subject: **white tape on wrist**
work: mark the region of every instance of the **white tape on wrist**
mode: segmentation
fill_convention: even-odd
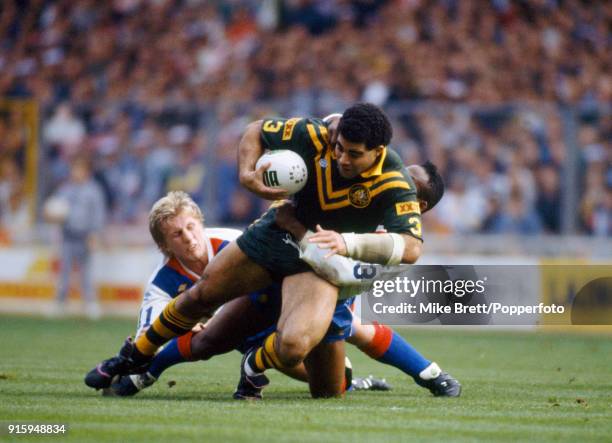
[[[366,234],[344,233],[342,234],[346,247],[348,256],[356,260],[373,263],[389,265],[395,265],[401,263],[405,246],[405,242],[402,236],[394,233],[388,234]]]
[[[347,252],[347,256],[355,258],[354,257],[354,256],[356,252],[357,234],[353,233],[343,233],[341,234],[344,240],[346,246]]]
[[[390,235],[393,240],[393,250],[391,256],[386,264],[389,265],[397,265],[401,263],[405,247],[405,241],[403,237],[399,234],[395,233],[391,233],[387,235]]]

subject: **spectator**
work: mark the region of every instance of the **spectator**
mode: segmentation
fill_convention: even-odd
[[[0,162],[0,243],[9,244],[15,241],[21,241],[27,239],[30,232],[31,224],[29,201],[25,195],[23,178],[20,170],[15,160],[10,157],[5,157]]]
[[[537,171],[537,184],[536,211],[542,223],[544,229],[550,233],[560,233],[561,209],[561,193],[559,179],[559,174],[556,168],[550,164],[540,165]]]
[[[535,235],[541,233],[541,223],[535,212],[525,202],[525,200],[519,191],[516,190],[511,193],[509,201],[505,209],[498,213],[490,220],[489,224],[491,233],[504,234],[527,235]]]
[[[67,157],[74,156],[84,140],[85,134],[85,127],[83,123],[73,112],[69,104],[63,103],[59,105],[50,119],[45,125],[43,131],[43,140],[50,145],[55,145],[63,156]]]
[[[437,209],[437,218],[448,227],[451,231],[465,234],[478,232],[484,220],[486,207],[486,200],[482,189],[467,187],[467,177],[459,175],[455,175],[452,179],[445,193],[444,197],[440,202]]]
[[[62,238],[60,276],[56,296],[56,313],[60,314],[64,312],[70,284],[70,277],[74,266],[78,268],[80,279],[80,290],[85,303],[85,315],[93,320],[100,317],[101,313],[96,292],[91,275],[91,253],[98,241],[97,236],[101,233],[106,221],[106,208],[102,189],[91,177],[90,167],[84,158],[79,158],[72,163],[70,179],[60,187],[47,203],[45,209],[45,215],[49,222],[60,223]]]

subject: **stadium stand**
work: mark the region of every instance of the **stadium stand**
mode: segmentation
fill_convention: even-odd
[[[74,155],[85,152],[94,159],[97,180],[104,186],[113,224],[130,225],[141,223],[151,203],[170,189],[184,189],[206,207],[209,221],[242,226],[260,212],[261,204],[238,187],[233,152],[245,120],[272,113],[287,115],[326,115],[360,99],[383,105],[395,120],[394,144],[408,163],[429,158],[441,166],[449,188],[441,207],[426,220],[431,233],[578,233],[609,237],[612,229],[612,122],[611,115],[612,91],[609,26],[612,10],[608,2],[596,2],[586,9],[579,0],[527,2],[393,1],[248,1],[216,2],[165,0],[153,2],[130,0],[109,2],[36,0],[3,3],[0,24],[0,96],[16,99],[33,98],[40,104],[41,145],[40,202],[64,180]],[[4,117],[0,122],[3,144],[2,190],[25,165],[19,139]],[[460,209],[465,217],[449,217]]]

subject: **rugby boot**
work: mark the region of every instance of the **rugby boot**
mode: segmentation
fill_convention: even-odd
[[[263,397],[261,391],[269,384],[269,380],[266,375],[262,373],[251,376],[247,375],[245,368],[246,362],[252,351],[251,351],[244,354],[241,363],[241,368],[240,379],[236,389],[232,397],[237,400],[261,400]]]
[[[140,374],[125,375],[120,377],[119,380],[111,384],[110,388],[105,391],[104,395],[115,396],[133,396],[142,390],[153,385],[158,380],[148,372]]]
[[[141,373],[145,371],[151,358],[145,359],[139,356],[141,361],[136,361],[134,357],[136,349],[132,338],[128,337],[125,341],[117,356],[104,360],[86,374],[84,381],[86,385],[97,390],[110,387],[115,377],[132,373]]]
[[[461,392],[461,386],[457,379],[454,378],[449,374],[445,372],[441,372],[437,377],[429,380],[417,379],[415,380],[417,384],[428,389],[435,397],[459,397]]]
[[[363,378],[355,377],[352,381],[350,390],[359,391],[363,390],[376,391],[388,391],[392,389],[391,384],[387,383],[385,379],[378,379],[370,375]]]

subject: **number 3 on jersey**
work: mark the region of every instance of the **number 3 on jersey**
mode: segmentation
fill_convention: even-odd
[[[275,133],[280,131],[283,125],[283,122],[279,121],[275,121],[269,120],[265,122],[264,123],[262,129],[267,132]]]
[[[411,233],[416,236],[420,238],[422,236],[422,232],[421,221],[419,217],[409,217],[408,222],[412,225],[410,228]]]

